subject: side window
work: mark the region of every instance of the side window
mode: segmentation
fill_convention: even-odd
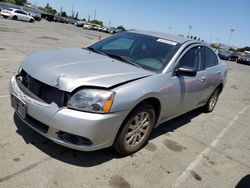
[[[195,68],[197,71],[205,69],[204,68],[203,63],[202,52],[202,48],[200,47],[196,47],[192,48],[188,51],[186,53],[181,59],[179,62],[178,67],[188,67]]]
[[[218,64],[218,60],[216,55],[215,55],[213,51],[206,47],[204,47],[205,57],[205,67],[208,68],[214,66]]]
[[[15,13],[22,14],[26,15],[26,13],[22,11],[18,10],[16,10]]]
[[[20,12],[21,14],[26,15],[27,15],[25,12],[21,11]]]
[[[113,41],[107,44],[102,47],[102,50],[128,50],[132,45],[134,41],[133,39],[125,38],[120,38],[118,39]]]

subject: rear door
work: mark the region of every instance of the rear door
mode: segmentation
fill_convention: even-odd
[[[29,19],[26,13],[22,11],[20,11],[20,15],[21,15],[23,21],[30,21],[27,19]]]
[[[205,65],[205,66],[207,74],[205,90],[204,89],[206,99],[208,99],[211,95],[215,89],[219,84],[221,79],[221,74],[222,74],[218,66],[218,58],[216,54],[209,48],[204,46],[203,49],[204,47]]]

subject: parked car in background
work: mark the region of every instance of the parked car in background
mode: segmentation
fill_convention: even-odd
[[[245,55],[240,55],[237,59],[237,63],[239,63],[243,64],[250,65],[250,54],[243,54]]]
[[[91,30],[92,29],[92,25],[89,23],[84,23],[83,28],[84,29]]]
[[[239,56],[240,55],[236,52],[230,52],[230,55],[228,59],[230,61],[237,61],[237,60]]]
[[[97,31],[98,31],[103,27],[101,25],[95,24],[90,24],[92,25],[91,29]]]
[[[218,57],[219,55],[220,59],[225,60],[229,60],[231,53],[227,51],[225,51],[219,50]]]
[[[112,27],[108,28],[107,32],[111,34],[113,34],[117,33],[117,29],[115,27]]]
[[[105,26],[102,27],[98,30],[101,32],[107,32],[108,30],[109,29]]]
[[[31,16],[36,20],[34,21],[41,21],[42,18],[40,13],[37,13],[29,11],[29,12],[26,13]]]
[[[79,20],[79,22],[78,20],[75,24],[75,26],[79,27],[83,27],[84,23],[86,23],[86,21]]]
[[[56,22],[68,24],[68,22],[64,17],[58,16],[54,16],[53,21]]]
[[[30,16],[25,12],[21,10],[15,9],[11,9],[12,8],[8,9],[3,9],[0,13],[4,18],[9,18],[14,20],[18,20],[25,21],[33,23],[35,19],[31,16]]]
[[[34,53],[22,62],[17,74],[12,77],[10,83],[10,93],[12,106],[16,111],[17,116],[25,123],[39,133],[57,143],[77,150],[90,151],[113,146],[120,154],[131,154],[141,149],[146,144],[153,129],[162,123],[189,111],[200,107],[207,112],[212,112],[226,82],[227,68],[226,64],[220,61],[215,52],[205,44],[200,42],[167,34],[143,31],[130,31],[120,33],[104,39],[86,48],[68,49],[61,49]]]
[[[68,24],[76,25],[78,21],[74,19],[70,19],[68,18],[66,19]]]

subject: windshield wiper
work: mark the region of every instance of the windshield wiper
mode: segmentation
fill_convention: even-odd
[[[133,65],[137,67],[142,68],[141,66],[134,62],[122,56],[117,55],[113,54],[105,53],[106,55],[112,58],[114,58],[129,64]]]
[[[92,47],[88,47],[85,49],[87,49],[94,52],[105,56],[109,56],[109,57],[117,59],[124,62],[128,63],[137,67],[142,68],[141,66],[134,62],[130,60],[129,60],[126,58],[125,57],[113,54],[105,53],[98,50]]]
[[[91,51],[102,55],[107,56],[106,54],[100,51],[95,49],[96,48],[90,47],[85,48]]]

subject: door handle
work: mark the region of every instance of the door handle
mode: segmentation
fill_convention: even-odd
[[[204,82],[206,79],[206,77],[204,76],[202,76],[197,79],[201,82]]]

